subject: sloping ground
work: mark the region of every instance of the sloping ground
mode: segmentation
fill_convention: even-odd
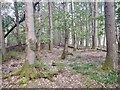
[[[110,84],[106,86],[107,85],[102,85],[96,81],[96,77],[95,79],[91,79],[94,77],[89,77],[89,73],[94,75],[94,73],[92,71],[96,72],[102,64],[105,58],[105,52],[96,51],[88,50],[81,50],[74,52],[73,51],[73,55],[74,56],[70,55],[66,58],[68,59],[62,60],[60,58],[63,49],[61,48],[54,48],[52,52],[46,51],[42,51],[41,53],[42,58],[41,61],[46,65],[48,70],[53,72],[54,71],[59,71],[58,74],[58,75],[52,77],[52,80],[49,80],[44,78],[40,78],[33,81],[29,81],[27,86],[26,84],[20,86],[19,81],[22,79],[18,77],[11,77],[8,79],[4,79],[3,82],[3,87],[9,88],[11,87],[20,88],[18,87],[36,88],[85,88],[90,87],[94,88],[103,87],[116,87],[117,85]],[[24,54],[23,56],[18,58],[18,60],[14,59],[10,60],[9,62],[3,63],[3,74],[5,74],[19,70],[24,62]],[[69,49],[69,52],[72,52],[72,49]],[[55,63],[55,64],[53,67],[52,64]],[[15,68],[17,69],[12,69]],[[97,75],[96,73],[95,75]],[[104,79],[103,81],[105,81]]]

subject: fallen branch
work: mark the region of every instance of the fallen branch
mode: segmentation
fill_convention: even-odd
[[[96,49],[102,51],[107,52],[107,50],[106,49],[102,49],[98,48]],[[120,51],[117,51],[117,53],[120,53]]]

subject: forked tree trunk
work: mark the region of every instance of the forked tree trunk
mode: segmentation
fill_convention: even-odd
[[[104,62],[103,69],[106,70],[112,70],[116,68],[117,68],[117,51],[115,50],[117,50],[116,46],[116,42],[115,29],[115,16],[114,12],[115,14],[114,9],[115,11],[114,6],[114,0],[111,1],[113,2],[105,2],[105,8],[104,6],[105,14],[105,28],[106,38],[107,52],[105,63]]]

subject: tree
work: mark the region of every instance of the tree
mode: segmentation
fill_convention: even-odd
[[[16,33],[18,45],[22,44],[21,43],[19,37],[19,16],[17,4],[16,0],[14,0],[14,5],[15,11],[16,23],[17,26],[16,27],[17,33]]]
[[[49,50],[52,50],[53,44],[53,39],[52,26],[52,13],[51,2],[48,1],[48,5],[49,17]]]
[[[97,48],[97,20],[96,20],[98,13],[97,15],[98,11],[97,8],[98,10],[98,4],[97,0],[95,0],[94,3],[93,16],[94,20],[93,21],[93,29],[92,42],[92,48],[95,49]]]
[[[27,0],[25,2],[25,16],[26,30],[26,55],[25,62],[22,68],[19,72],[16,73],[16,75],[19,75],[26,78],[27,80],[36,78],[38,74],[36,70],[32,65],[33,65],[36,59],[36,55],[35,51],[37,50],[36,47],[37,40],[36,39],[34,27],[34,23],[33,12],[33,6],[32,2],[27,2]]]
[[[0,55],[3,55],[1,56],[0,57],[3,57],[5,53],[5,43],[4,40],[5,42],[4,37],[4,33],[2,27],[2,21],[1,8],[1,2],[0,5]]]
[[[89,29],[88,26],[88,12],[87,14],[88,10],[88,5],[89,4],[85,3],[86,15],[85,20],[86,18],[86,27],[85,25],[86,29],[86,48],[88,48],[89,44],[89,39],[88,34],[89,36],[88,32],[89,34],[88,29]]]
[[[68,3],[66,2],[63,3],[64,13],[64,23],[65,35],[64,48],[61,58],[61,59],[65,59],[68,53],[68,35],[69,31],[68,33],[67,22],[67,15],[66,17],[67,13],[66,15],[68,8],[67,7]]]
[[[74,45],[73,51],[76,51],[77,46],[76,39],[76,35],[75,24],[74,19],[75,21],[74,17],[75,19],[75,14],[74,16],[75,10],[74,11],[75,7],[75,3],[72,1],[74,0],[72,0],[71,5],[72,17],[72,23],[73,35],[73,47]]]
[[[114,7],[114,0],[111,1],[113,2],[105,2],[105,8],[104,6],[105,14],[105,29],[106,37],[107,51],[106,59],[104,64],[103,67],[104,70],[110,70],[115,69],[117,65],[116,66],[117,58],[117,54],[116,50],[117,50],[116,46],[116,42],[115,27],[115,22]]]
[[[120,63],[120,28],[119,30],[119,37],[118,48],[118,61],[119,59],[118,63]]]

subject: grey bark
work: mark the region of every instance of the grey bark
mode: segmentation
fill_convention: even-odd
[[[95,0],[94,3],[93,16],[94,20],[93,21],[93,29],[92,42],[92,48],[95,49],[97,48],[97,41],[98,43],[97,36],[98,38],[97,31],[97,22],[96,18],[98,14],[98,9],[97,11],[98,7],[98,3],[97,0]]]
[[[89,45],[89,37],[88,32],[89,34],[88,28],[89,30],[88,21],[88,16],[87,14],[85,18],[86,18],[86,26],[85,24],[86,30],[86,49]],[[88,5],[87,7],[88,3],[85,3],[86,13],[89,14],[87,13],[88,11]]]
[[[2,26],[2,21],[1,8],[1,2],[0,4],[0,59],[2,59],[4,55],[6,50],[5,49],[5,43],[4,34]]]
[[[68,9],[68,5],[67,7],[68,3],[66,2],[62,3],[64,4],[63,9],[64,7],[64,23],[65,27],[64,25],[65,31],[65,40],[64,43],[65,41],[64,45],[65,43],[64,48],[61,58],[64,59],[65,59],[68,53],[68,34],[69,32],[67,26],[67,19],[66,14]]]
[[[53,37],[52,24],[52,9],[51,5],[52,3],[48,1],[48,6],[49,18],[49,50],[52,50],[53,46]]]
[[[105,14],[105,28],[106,38],[107,52],[106,58],[103,68],[106,69],[113,69],[117,68],[118,64],[117,66],[117,51],[115,50],[117,50],[116,46],[116,42],[115,29],[115,16],[114,12],[115,14],[114,9],[114,2],[105,2],[105,8],[104,6]],[[111,0],[113,1],[115,0]]]
[[[77,45],[76,36],[76,32],[74,19],[75,17],[74,13],[75,7],[75,3],[72,1],[74,0],[72,0],[71,5],[72,17],[72,23],[73,35],[73,47],[74,45],[73,51],[76,51]]]
[[[36,44],[37,42],[35,34],[34,25],[34,20],[33,15],[34,17],[33,12],[33,6],[32,2],[25,2],[25,15],[26,29],[26,43],[27,47],[26,45],[26,51],[27,55],[26,56],[26,60],[28,60],[29,64],[34,64],[34,62],[36,58],[36,53],[35,55],[36,48]]]

